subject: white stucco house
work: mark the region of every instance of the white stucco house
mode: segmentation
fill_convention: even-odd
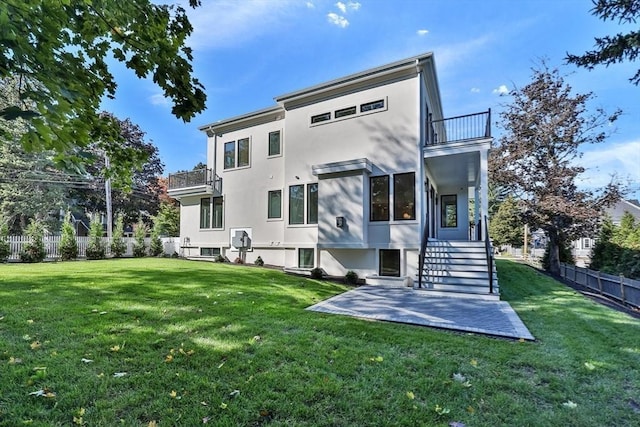
[[[498,293],[483,220],[487,214],[487,156],[491,146],[490,111],[450,118],[444,118],[433,53],[427,53],[275,97],[275,106],[199,127],[207,141],[207,169],[169,175],[169,195],[180,201],[182,255],[207,258],[223,255],[232,261],[241,256],[250,264],[259,256],[265,263],[304,272],[319,266],[327,275],[342,276],[350,269],[371,284],[402,284],[432,291],[494,296]]]

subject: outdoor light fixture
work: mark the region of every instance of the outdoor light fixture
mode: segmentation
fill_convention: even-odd
[[[337,216],[339,217],[336,217],[336,226],[339,228],[344,228],[345,222],[345,218],[341,216]]]

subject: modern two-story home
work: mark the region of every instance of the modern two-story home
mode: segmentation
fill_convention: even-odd
[[[273,107],[201,126],[207,140],[207,169],[169,175],[169,195],[180,201],[182,255],[189,257],[214,257],[221,255],[232,261],[239,258],[251,264],[258,256],[266,263],[297,271],[307,271],[317,267],[332,276],[343,276],[350,269],[371,284],[403,284],[437,291],[497,295],[485,224],[487,212],[487,157],[491,144],[490,111],[444,119],[433,53],[426,53],[276,97]]]

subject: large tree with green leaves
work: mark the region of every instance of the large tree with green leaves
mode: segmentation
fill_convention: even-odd
[[[172,114],[186,121],[204,109],[206,97],[203,86],[192,75],[192,50],[184,44],[192,29],[184,8],[153,3],[149,0],[3,0],[0,4],[0,78],[15,77],[19,83],[19,100],[0,109],[0,118],[11,121],[22,118],[28,127],[21,140],[27,150],[55,150],[58,163],[76,170],[86,162],[85,147],[95,141],[111,157],[113,173],[128,179],[132,167],[142,158],[124,145],[118,128],[112,120],[99,114],[99,105],[103,98],[115,96],[117,84],[109,66],[111,58],[121,62],[140,78],[150,77],[173,103]],[[189,0],[190,7],[198,7],[200,0]]]
[[[521,216],[521,211],[518,202],[515,198],[508,195],[500,204],[495,214],[491,218],[489,226],[489,230],[494,246],[510,245],[520,247],[523,245],[524,228]]]
[[[549,240],[549,270],[553,273],[559,273],[559,249],[562,244],[593,230],[604,206],[620,198],[620,186],[613,182],[599,193],[578,189],[576,179],[585,169],[579,165],[580,152],[579,147],[584,144],[600,143],[606,140],[607,134],[603,129],[616,119],[619,113],[607,114],[601,108],[589,113],[587,105],[593,94],[575,94],[557,69],[550,69],[543,63],[539,69],[534,69],[532,79],[526,86],[512,90],[513,100],[500,115],[501,125],[505,130],[490,158],[490,172],[492,180],[520,199],[522,204],[522,220],[534,229],[541,228],[547,233]]]
[[[626,61],[635,61],[640,54],[640,31],[634,30],[625,33],[619,33],[614,36],[595,37],[595,49],[580,55],[567,54],[567,61],[590,70],[599,64],[609,65]],[[640,0],[597,0],[593,2],[592,14],[603,20],[616,20],[621,24],[636,24],[640,18]],[[640,69],[629,80],[636,85],[640,84]]]

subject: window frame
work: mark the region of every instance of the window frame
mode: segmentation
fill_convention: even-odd
[[[306,216],[307,224],[318,224],[318,210],[319,206],[318,187],[318,183],[310,183],[306,185],[306,191],[307,203]],[[312,193],[311,189],[315,186],[315,190],[313,192],[314,195],[312,199]],[[315,218],[312,218],[312,215],[315,215]]]
[[[385,109],[386,101],[384,98],[377,100],[360,104],[360,113],[368,113],[372,112],[376,110],[381,110]]]
[[[305,225],[305,186],[306,185],[302,184],[289,185],[289,199],[288,214],[289,216],[288,221],[289,225]],[[292,188],[301,188],[302,198],[300,202],[302,207],[299,207],[299,213],[295,212],[300,219],[298,223],[297,219],[296,222],[292,222],[292,210],[294,205],[292,202]]]
[[[401,263],[401,253],[400,249],[380,249],[378,254],[379,262],[379,268],[378,270],[379,276],[388,277],[400,277],[402,268]],[[397,271],[394,269],[392,274],[385,273],[384,268],[385,266],[383,261],[385,257],[384,254],[390,255],[394,255],[393,261],[396,261],[396,254],[397,256]]]
[[[223,154],[223,169],[227,170],[236,169],[236,160],[237,154],[236,145],[236,141],[230,141],[223,144],[224,149]],[[229,157],[227,147],[229,146],[233,147],[232,151],[233,155]],[[230,158],[233,164],[229,165],[227,161]]]
[[[276,190],[269,190],[267,198],[267,220],[282,220],[282,189]],[[271,216],[272,212],[272,200],[271,195],[277,193],[279,194],[279,202],[278,206],[279,216]]]
[[[199,229],[203,230],[211,228],[211,197],[206,197],[204,198],[200,198],[199,219]],[[206,200],[206,204],[204,203]]]
[[[447,195],[440,195],[440,228],[458,228],[458,213],[457,198],[457,194],[451,194]],[[447,210],[447,206],[454,206],[454,211],[455,225],[449,225],[448,218],[449,211]]]
[[[203,257],[216,257],[221,255],[221,248],[219,247],[200,247],[200,256]],[[210,252],[210,254],[205,254],[204,255],[203,250]]]
[[[311,269],[315,267],[315,249],[313,248],[298,248],[298,268]],[[303,264],[304,259],[303,258],[303,252],[307,252],[307,254],[309,250],[311,254],[311,264]]]
[[[211,229],[220,229],[224,228],[224,197],[212,197],[211,220]],[[218,206],[220,210],[219,219],[219,223],[215,221],[218,217],[216,214],[216,209]]]
[[[351,116],[356,114],[357,110],[357,109],[356,105],[345,108],[339,109],[334,111],[334,119],[338,119]]]
[[[236,168],[245,168],[251,166],[251,142],[249,137],[245,137],[247,138],[242,138],[237,140],[237,145],[236,150],[237,154],[236,163]],[[241,165],[241,143],[244,145],[246,142],[246,147],[244,147],[246,152],[246,159],[242,158],[243,162]]]
[[[330,112],[323,112],[325,113],[316,114],[311,116],[310,120],[310,124],[313,125],[329,121],[331,121],[332,117],[332,113]]]
[[[274,157],[281,156],[282,154],[282,135],[281,130],[277,130],[268,133],[268,141],[267,146],[268,144],[268,157]],[[277,143],[277,153],[272,153],[272,135],[277,135],[278,136]]]
[[[390,221],[390,179],[389,175],[380,175],[376,176],[371,176],[369,184],[370,184],[369,192],[370,194],[369,201],[370,213],[369,218],[371,222],[379,222]],[[374,181],[379,179],[386,180],[386,214],[379,218],[374,218],[374,212],[376,211],[374,208]]]
[[[398,173],[393,175],[393,215],[394,221],[407,221],[416,219],[416,209],[415,172],[406,172],[404,173]],[[401,194],[399,190],[398,179],[407,176],[411,176],[411,180],[410,180],[412,192],[411,193],[412,197],[410,201],[404,201],[399,198]],[[411,206],[408,210],[403,208],[403,206]],[[409,217],[404,217],[409,209]],[[402,215],[399,213],[402,212]]]

